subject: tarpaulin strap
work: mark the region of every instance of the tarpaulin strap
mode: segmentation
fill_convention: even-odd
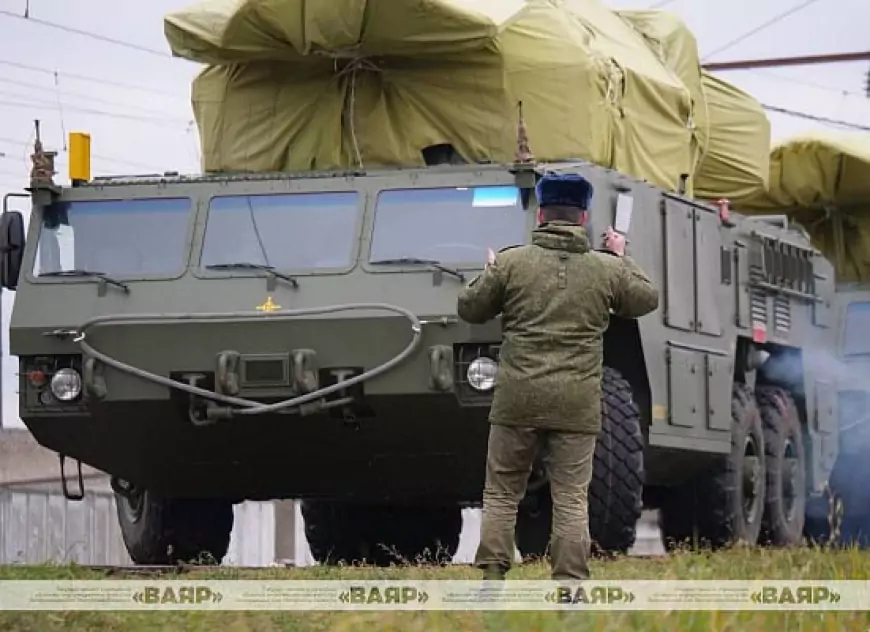
[[[350,131],[353,147],[358,166],[364,168],[363,161],[355,127],[355,109],[356,81],[359,70],[364,70],[374,72],[382,72],[382,69],[364,55],[357,52],[356,47],[329,51],[319,50],[315,53],[334,59],[337,77],[349,76],[349,99],[347,103],[345,114],[348,119],[348,127]],[[348,60],[339,70],[337,60]]]
[[[832,234],[834,246],[834,255],[837,271],[841,272],[845,270],[846,262],[846,245],[843,216],[837,207],[826,203],[823,207],[832,227]]]
[[[624,87],[624,73],[614,59],[609,58],[604,61],[605,71],[605,77],[607,82],[605,98],[608,104],[612,105],[622,113],[622,99]]]

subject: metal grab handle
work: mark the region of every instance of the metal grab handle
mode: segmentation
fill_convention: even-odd
[[[85,322],[75,333],[75,340],[84,353],[111,367],[148,381],[215,401],[242,407],[236,414],[243,415],[265,414],[307,403],[375,377],[397,366],[416,350],[422,340],[422,323],[411,311],[394,305],[375,303],[356,303],[313,308],[276,311],[265,317],[261,314],[250,312],[193,314],[154,314],[101,316]],[[175,324],[179,322],[237,322],[241,318],[250,316],[261,322],[266,319],[273,320],[285,320],[302,316],[361,310],[372,310],[391,311],[406,317],[411,323],[413,338],[404,350],[388,361],[355,377],[301,396],[268,405],[256,401],[223,395],[148,372],[113,358],[97,350],[86,341],[87,330],[96,326],[114,323],[158,323]]]

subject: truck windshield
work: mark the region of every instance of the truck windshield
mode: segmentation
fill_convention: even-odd
[[[527,215],[522,208],[518,187],[512,186],[480,186],[392,190],[380,191],[377,200],[371,250],[369,260],[373,262],[397,259],[416,258],[435,260],[444,263],[471,263],[480,265],[486,261],[487,249],[491,247],[495,251],[505,246],[525,243]]]
[[[145,199],[59,202],[44,208],[33,275],[59,273],[72,270],[100,272],[110,276],[140,277],[163,276],[179,273],[185,268],[188,250],[187,240],[192,202],[187,198],[153,198]]]
[[[354,192],[320,192],[314,193],[214,197],[210,202],[202,255],[200,263],[202,268],[241,263],[263,265],[285,270],[345,268],[352,263],[357,232],[358,194]]]

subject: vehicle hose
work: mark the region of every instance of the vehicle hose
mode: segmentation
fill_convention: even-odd
[[[84,353],[109,366],[138,378],[204,398],[242,407],[233,414],[246,415],[265,414],[301,405],[376,377],[397,366],[412,354],[420,344],[422,337],[422,324],[419,318],[409,310],[394,305],[375,303],[355,303],[303,309],[275,311],[266,316],[251,312],[188,314],[173,315],[167,314],[114,315],[97,317],[87,321],[79,328],[71,332],[76,335],[74,339]],[[216,322],[238,323],[240,318],[257,315],[257,321],[270,320],[283,320],[312,315],[319,315],[358,310],[380,310],[398,313],[410,321],[413,334],[412,340],[400,353],[386,362],[359,375],[309,393],[276,403],[268,404],[220,394],[151,373],[115,359],[97,350],[86,341],[87,331],[95,326],[118,323],[152,324],[162,321],[168,323],[189,322]]]

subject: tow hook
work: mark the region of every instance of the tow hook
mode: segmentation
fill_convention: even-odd
[[[358,430],[360,423],[350,403],[341,407],[341,413],[343,422],[348,425]],[[352,376],[355,373],[349,369],[337,369],[330,372],[335,377],[337,385],[346,381],[348,377]],[[348,397],[345,389],[339,389],[338,394],[349,402],[353,401],[351,397]]]
[[[190,422],[196,426],[207,426],[217,423],[216,417],[210,409],[220,407],[211,401],[193,394],[189,394],[188,414]],[[202,374],[191,373],[182,375],[190,386],[196,387],[199,381],[206,377]]]

